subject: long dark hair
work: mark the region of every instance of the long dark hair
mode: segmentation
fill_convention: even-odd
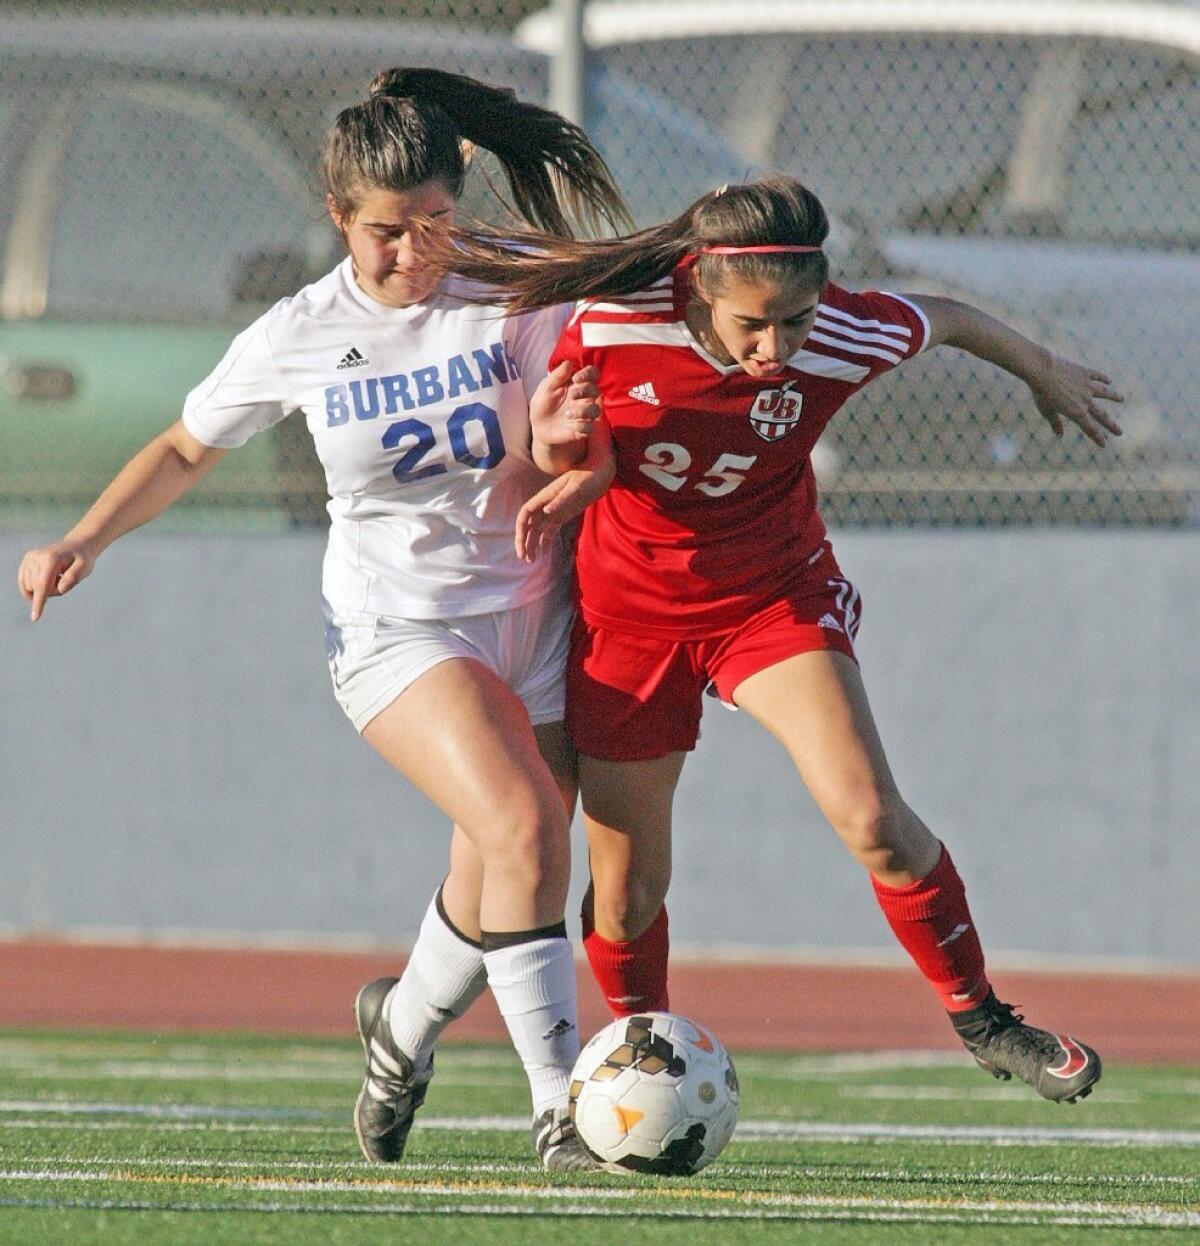
[[[593,231],[630,225],[631,217],[606,165],[583,131],[554,111],[519,100],[511,89],[493,87],[465,76],[428,68],[392,68],[379,73],[370,85],[367,99],[341,111],[327,135],[321,165],[325,186],[339,212],[349,216],[370,189],[408,191],[430,181],[441,181],[456,199],[462,192],[467,166],[463,142],[493,152],[505,172],[515,211],[531,225],[559,236],[573,237],[577,224]]]
[[[744,185],[727,186],[707,193],[670,221],[621,237],[593,240],[577,240],[483,228],[457,229],[431,241],[424,257],[438,268],[489,285],[488,302],[499,301],[515,312],[598,296],[617,296],[641,290],[671,272],[685,255],[697,255],[695,273],[709,294],[719,294],[730,275],[751,281],[792,282],[814,290],[823,289],[828,279],[828,260],[821,248],[829,232],[828,216],[816,195],[795,179],[777,175]],[[818,248],[806,253],[705,254],[704,247],[791,245]]]

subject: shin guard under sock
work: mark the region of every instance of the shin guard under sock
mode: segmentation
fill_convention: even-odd
[[[608,941],[598,934],[585,914],[583,928],[583,945],[594,976],[614,1017],[628,1016],[638,1012],[669,1010],[668,981],[669,934],[667,912],[664,906],[649,927],[632,941]]]
[[[441,902],[440,887],[424,917],[419,934],[403,974],[387,1000],[387,1018],[394,1042],[412,1061],[418,1071],[427,1067],[437,1040],[448,1023],[463,1014],[487,986],[482,947],[465,936],[449,921]]]
[[[482,932],[483,956],[489,984],[529,1080],[535,1119],[549,1108],[566,1106],[571,1074],[580,1049],[577,1022],[577,986],[572,947],[566,936],[564,922],[544,929],[524,932]]]
[[[987,995],[989,988],[981,945],[967,904],[963,883],[945,847],[935,869],[924,878],[902,888],[890,888],[872,878],[876,898],[894,934],[941,998],[946,1009],[952,1013],[976,1007]]]

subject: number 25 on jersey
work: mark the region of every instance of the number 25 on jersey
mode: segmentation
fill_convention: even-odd
[[[742,484],[747,473],[757,460],[757,456],[747,456],[724,453],[696,480],[687,475],[692,465],[692,456],[686,448],[676,443],[655,443],[645,448],[647,462],[640,464],[638,470],[673,493],[689,486],[713,498],[729,495]]]

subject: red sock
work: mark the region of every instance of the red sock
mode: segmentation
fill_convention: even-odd
[[[669,1010],[667,979],[669,944],[667,911],[664,906],[650,926],[635,939],[625,942],[608,941],[598,934],[585,914],[583,921],[583,944],[594,976],[614,1017],[628,1016],[640,1012]]]
[[[947,850],[943,847],[938,864],[927,877],[902,888],[890,888],[871,878],[877,899],[894,934],[941,998],[949,1012],[965,1011],[981,1003],[990,989],[986,975],[983,953],[967,903],[963,884]]]

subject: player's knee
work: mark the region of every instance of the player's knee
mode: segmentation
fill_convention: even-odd
[[[906,875],[914,879],[923,877],[935,866],[940,853],[940,843],[904,803],[897,799],[856,822],[852,822],[842,836],[859,863],[878,879]]]
[[[526,879],[534,889],[559,886],[569,875],[570,867],[569,821],[561,801],[556,795],[554,799],[531,803],[528,807],[510,809],[497,818],[480,847],[486,870],[499,870]]]
[[[892,870],[902,866],[902,860],[905,856],[904,815],[903,806],[875,794],[849,804],[839,812],[835,824],[838,833],[856,859],[873,872]]]
[[[669,882],[669,870],[640,870],[635,878],[624,875],[602,881],[594,880],[593,905],[597,927],[611,932],[611,937],[624,941],[635,939],[653,923],[664,903]]]

